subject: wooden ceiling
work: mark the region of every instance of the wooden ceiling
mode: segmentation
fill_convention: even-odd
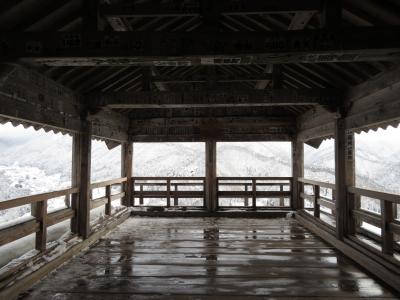
[[[237,64],[231,63],[212,66],[195,65],[189,66],[155,66],[151,67],[130,65],[108,66],[60,66],[32,65],[45,75],[81,94],[146,91],[181,91],[190,92],[213,88],[248,90],[260,90],[278,87],[285,89],[333,88],[341,90],[357,85],[394,66],[396,61],[354,61],[352,62],[328,62],[310,63],[294,62],[277,65],[265,64]],[[177,32],[196,33],[206,29],[223,34],[242,33],[255,33],[322,28],[325,17],[322,13],[324,1],[317,0],[295,1],[282,0],[278,1],[236,0],[218,2],[217,9],[211,9],[215,14],[209,12],[212,1],[190,0],[179,1],[167,0],[163,1],[145,0],[129,1],[105,0],[100,3],[99,16],[99,25],[104,32],[121,31],[129,31],[145,33],[157,32],[166,33]],[[81,0],[3,0],[0,4],[0,32],[73,32],[86,30],[84,9]],[[191,107],[183,109],[169,108],[115,108],[116,111],[121,112],[135,119],[146,118],[188,117],[261,116],[298,116],[313,107],[309,105],[287,105],[278,107],[221,107],[215,108]],[[400,25],[400,0],[343,0],[340,26],[346,28]]]

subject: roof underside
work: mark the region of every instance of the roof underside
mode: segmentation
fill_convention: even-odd
[[[154,90],[181,91],[197,91],[208,87],[209,83],[204,78],[210,74],[210,67],[205,66],[165,67],[152,67],[150,72],[143,67],[133,66],[63,67],[36,65],[35,68],[64,85],[81,94],[96,92],[112,92]],[[82,0],[24,0],[20,1],[4,0],[0,4],[0,31],[16,32],[21,31],[37,32],[54,31],[82,31]],[[392,67],[394,62],[375,62],[310,63],[289,63],[280,65],[281,87],[294,89],[315,88],[337,88],[341,90],[357,85]],[[111,16],[101,13],[100,18],[105,22],[104,31],[120,30],[154,32],[194,32],[202,28],[205,19],[201,14],[183,13],[179,15],[156,14],[157,3],[173,6],[182,2],[169,1],[137,0],[139,1],[104,1],[105,3],[120,4],[128,3],[131,7],[137,4],[155,7],[155,14],[119,16],[117,24]],[[298,106],[265,107],[207,108],[188,108],[184,109],[164,108],[145,109],[141,108],[117,109],[132,118],[181,117],[264,116],[272,115],[287,116],[298,116],[312,107],[308,105]],[[400,2],[396,0],[343,0],[342,26],[348,27],[371,26],[400,25]],[[221,14],[214,27],[220,32],[259,32],[281,30],[290,30],[296,16],[296,12],[284,12],[240,14]],[[214,76],[225,78],[260,78],[268,72],[269,66],[260,64],[242,65],[229,64],[212,67]],[[246,80],[222,81],[214,83],[213,87],[249,89],[269,89],[273,84],[271,80],[259,81]],[[321,28],[321,12],[311,14],[302,29],[312,29]],[[153,76],[164,78],[191,78],[187,81],[155,82],[147,79]],[[182,1],[186,5],[191,4],[196,5],[197,1]]]

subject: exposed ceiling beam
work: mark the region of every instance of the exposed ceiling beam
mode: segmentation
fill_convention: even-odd
[[[315,105],[323,105],[327,107],[335,107],[337,104],[338,92],[330,89],[276,89],[272,90],[247,90],[243,91],[227,90],[217,91],[219,90],[188,92],[126,92],[93,94],[88,96],[92,107],[107,107],[115,109],[136,108],[182,108],[205,107],[238,107],[261,106],[278,106]]]
[[[108,17],[135,17],[150,16],[154,17],[163,16],[197,16],[201,15],[201,1],[183,1],[174,3],[168,2],[162,2],[155,4],[152,2],[132,3],[132,1],[126,1],[121,3],[121,1],[107,1],[112,4],[105,4],[101,6],[101,14]],[[300,1],[286,0],[270,0],[266,1],[262,0],[236,0],[234,1],[214,1],[215,11],[220,14],[229,15],[269,14],[270,13],[286,13],[300,11],[318,11],[322,9],[323,4],[323,0],[304,0]]]
[[[255,63],[260,64],[298,62],[319,62],[400,60],[400,27],[377,28],[360,28],[329,30],[286,31],[258,33],[205,33],[201,32],[191,33],[181,32],[172,33],[106,32],[78,33],[0,33],[0,59],[4,61],[13,61],[19,58],[43,64],[60,66],[139,65],[172,66],[239,64]]]
[[[294,15],[288,28],[288,30],[303,30],[307,25],[315,13],[316,12],[311,11],[312,12],[308,11],[304,12],[298,12]]]
[[[152,78],[152,81],[156,83],[199,83],[208,82],[207,74],[194,74],[189,76],[156,76]],[[265,74],[256,74],[236,75],[222,74],[218,73],[216,76],[216,82],[251,82],[264,80],[268,80],[272,79],[272,74],[267,73]]]

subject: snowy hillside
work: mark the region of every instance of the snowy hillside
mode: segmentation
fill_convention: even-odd
[[[32,129],[15,128],[7,124],[0,126],[0,200],[45,192],[70,186],[71,170],[71,156],[72,138],[67,135],[37,132]],[[218,143],[217,156],[218,176],[291,176],[291,164],[290,143]],[[356,165],[358,186],[389,192],[400,193],[400,142],[400,129],[388,131],[392,138],[384,138],[375,134],[357,135],[356,142],[357,148]],[[134,144],[134,176],[204,176],[205,147],[203,143],[172,143],[158,144],[151,143],[147,144]],[[334,182],[334,144],[332,139],[323,143],[318,150],[305,146],[305,177],[318,180]],[[92,148],[92,182],[120,177],[120,147],[108,150],[103,142],[94,141]],[[29,212],[29,207],[0,212],[3,222]],[[52,209],[51,202],[48,208]]]

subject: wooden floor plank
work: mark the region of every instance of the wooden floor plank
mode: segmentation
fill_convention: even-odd
[[[104,237],[93,247],[50,275],[22,297],[22,299],[61,299],[65,300],[88,299],[152,299],[156,300],[173,299],[181,300],[248,299],[358,299],[364,298],[377,299],[397,299],[392,293],[345,257],[291,219],[168,218],[152,218],[134,217],[129,219],[111,233]]]

